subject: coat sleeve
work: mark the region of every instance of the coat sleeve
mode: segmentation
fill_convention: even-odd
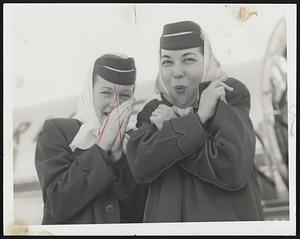
[[[164,171],[177,162],[185,169],[200,179],[227,190],[236,190],[242,187],[246,183],[253,166],[253,162],[255,150],[255,137],[252,124],[249,118],[250,102],[250,95],[246,87],[238,81],[232,86],[236,89],[227,98],[228,105],[219,100],[214,117],[204,126],[201,122],[197,114],[193,114],[181,117],[164,122],[162,129],[158,131],[154,126],[145,120],[141,126],[132,136],[128,144],[128,159],[132,172],[138,181],[151,182],[156,178]],[[143,115],[147,118],[151,115]]]
[[[47,120],[44,124],[43,130],[38,137],[35,158],[35,163],[37,172],[42,190],[45,207],[50,213],[58,222],[62,222],[74,215],[87,205],[96,195],[100,194],[104,191],[117,180],[117,176],[114,172],[112,166],[106,163],[109,156],[99,147],[95,145],[75,157],[68,145],[66,138],[54,120]]]
[[[127,155],[130,168],[136,180],[141,183],[149,183],[158,177],[163,172],[173,165],[173,164],[187,156],[191,152],[195,151],[198,146],[205,143],[206,135],[204,129],[197,115],[193,114],[188,116],[180,117],[164,122],[160,131],[154,125],[150,123],[149,118],[153,110],[157,107],[158,103],[149,102],[138,116],[138,121],[137,126],[141,126],[136,131],[132,133],[127,145]],[[198,132],[194,133],[196,127]],[[182,125],[189,126],[183,128]]]
[[[226,103],[219,101],[217,107],[215,115],[208,123],[206,128],[207,138],[204,144],[200,146],[197,150],[188,157],[181,161],[180,165],[188,171],[198,177],[202,180],[213,184],[218,187],[231,191],[238,190],[244,186],[247,182],[253,169],[255,152],[255,145],[256,139],[252,123],[249,117],[250,103],[250,95],[248,90],[242,83],[238,82],[233,86],[235,91],[229,98]]]
[[[135,189],[138,185],[135,180],[129,168],[128,162],[127,161],[126,156],[123,152],[122,158],[119,160],[110,164],[112,165],[114,171],[118,177],[118,179],[113,183],[112,188],[115,193],[115,194],[119,200],[123,200],[129,196]]]

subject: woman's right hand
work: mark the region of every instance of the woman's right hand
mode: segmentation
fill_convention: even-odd
[[[123,124],[123,122],[131,108],[132,100],[128,100],[130,101],[125,102],[122,104],[117,108],[113,109],[109,116],[107,116],[104,120],[101,128],[100,131],[99,137],[96,144],[100,147],[105,151],[107,152],[111,150],[114,143],[117,139],[119,137],[120,131],[122,129],[118,128]]]
[[[120,130],[119,131],[119,136],[117,137],[116,138],[112,146],[111,151],[112,156],[114,160],[116,160],[120,159],[121,156],[123,151],[123,144],[126,143],[127,145],[127,140],[125,143],[124,141],[126,133],[128,122],[129,124],[129,121],[131,113],[134,100],[133,100],[131,104],[123,117]]]
[[[212,82],[209,85],[201,94],[199,105],[198,114],[202,123],[204,123],[214,115],[217,103],[219,99],[224,101],[226,104],[225,94],[225,90],[233,91],[233,88],[227,85],[223,82],[219,80],[216,80]]]

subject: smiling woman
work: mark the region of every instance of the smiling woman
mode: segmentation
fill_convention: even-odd
[[[133,58],[112,54],[107,54],[102,56],[95,61],[92,77],[86,81],[79,102],[77,113],[73,118],[60,118],[45,120],[42,132],[38,135],[35,159],[35,164],[43,194],[44,208],[43,224],[71,224],[75,223],[86,224],[98,223],[141,222],[143,213],[146,189],[135,182],[129,169],[123,149],[125,146],[123,140],[126,133],[133,102],[133,97],[136,74],[135,63]]]

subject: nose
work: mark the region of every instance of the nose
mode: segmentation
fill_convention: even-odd
[[[179,79],[183,78],[184,74],[184,70],[181,64],[179,63],[175,63],[173,67],[173,75],[175,79]]]
[[[117,101],[116,103],[117,99],[114,97],[116,96],[112,97],[111,97],[109,101],[108,103],[107,101],[107,108],[110,112],[111,111],[117,106]]]

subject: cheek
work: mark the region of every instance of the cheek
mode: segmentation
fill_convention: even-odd
[[[172,86],[175,82],[175,80],[172,76],[171,70],[169,69],[165,70],[162,73],[162,77],[163,77],[162,79],[168,89],[172,88]]]
[[[202,79],[203,71],[203,64],[202,62],[200,63],[201,62],[198,63],[193,65],[188,72],[189,72],[189,75],[191,79],[195,80],[195,81],[200,83],[201,79]]]
[[[98,95],[97,95],[95,96],[94,97],[94,102],[95,110],[97,114],[97,115],[101,114],[101,113],[103,110],[106,104],[105,101],[106,103],[105,99],[102,99],[104,98]]]
[[[162,76],[165,82],[171,81],[170,80],[172,77],[172,67],[164,67],[164,69],[163,67],[161,71],[162,75]]]

